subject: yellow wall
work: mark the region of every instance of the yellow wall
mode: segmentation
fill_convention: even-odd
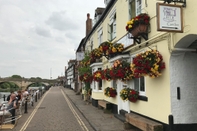
[[[111,103],[116,104],[117,104],[118,99],[117,98],[118,96],[115,97],[115,98],[104,96],[104,100],[105,100]]]
[[[154,78],[145,77],[146,96],[148,97],[148,101],[142,101],[140,100],[135,103],[130,103],[130,110],[165,123],[168,123],[168,117],[171,113],[170,96],[170,86],[169,65],[170,53],[168,49],[168,44],[173,44],[171,43],[167,43],[169,42],[167,38],[165,40],[155,43],[154,44],[163,57],[166,67],[162,72],[162,76],[152,79]],[[116,38],[114,41],[119,39],[127,33],[125,27],[128,20],[128,5],[127,1],[123,0],[118,0],[115,5],[111,11],[115,8],[116,8],[116,13],[117,17],[116,22],[117,25],[116,30]],[[191,28],[192,26],[195,27],[196,22],[192,19],[197,19],[197,16],[193,15],[194,13],[195,7],[190,6],[196,2],[194,1],[190,1],[190,4],[188,1],[187,8],[184,8],[184,33],[176,33],[175,36],[175,43],[182,37],[187,34],[190,33],[195,33],[197,32],[197,28]],[[151,18],[150,25],[151,23],[151,29],[149,34],[149,39],[153,39],[154,37],[158,36],[164,32],[158,32],[157,30],[156,7],[156,1],[149,0],[148,3],[148,7],[145,7],[145,1],[143,1],[143,14],[144,12],[149,14]],[[116,98],[111,98],[104,96],[104,92],[93,92],[92,94],[92,98],[97,99],[105,99],[105,100],[115,104],[118,104],[118,97],[120,96],[116,96]],[[109,22],[109,17],[106,17],[101,26],[103,27],[103,41],[107,41],[108,36],[107,31],[107,26]],[[97,40],[97,31],[96,29],[94,36],[93,34],[94,40],[94,44],[99,42]],[[110,82],[103,82],[103,91],[105,87],[110,86]],[[131,49],[131,54],[135,54],[135,52],[138,52],[139,48],[134,49],[136,50]],[[107,64],[107,62],[105,58],[103,62],[105,68]],[[142,47],[141,49],[148,49],[143,47]],[[96,48],[99,45],[95,45]],[[185,15],[188,14],[187,16]]]
[[[152,118],[163,122],[166,123],[168,123],[168,115],[172,114],[171,113],[170,100],[170,90],[169,71],[169,64],[170,54],[168,50],[168,47],[167,40],[166,40],[156,43],[157,50],[161,53],[162,57],[163,55],[163,60],[165,63],[166,67],[162,72],[162,76],[161,76],[157,78],[151,78],[148,76],[145,77],[145,83],[146,97],[148,97],[148,102],[139,100],[137,103],[130,103],[130,109],[133,111]]]
[[[103,96],[103,92],[98,92],[92,91],[92,98],[96,99],[99,100],[97,99],[103,100],[104,99]]]

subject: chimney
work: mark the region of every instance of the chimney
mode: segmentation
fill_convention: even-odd
[[[92,29],[92,19],[90,19],[90,14],[88,12],[87,16],[86,25],[86,36],[89,34]]]

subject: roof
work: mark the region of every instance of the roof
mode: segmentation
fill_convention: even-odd
[[[104,12],[105,8],[97,7],[97,9],[95,11],[95,17],[97,17],[97,15],[100,15]]]
[[[85,45],[90,36],[91,36],[96,29],[98,25],[99,26],[101,22],[102,24],[102,22],[105,18],[110,10],[117,1],[118,0],[111,0],[103,12],[100,18],[93,27],[89,34],[85,37],[84,41],[84,45]]]

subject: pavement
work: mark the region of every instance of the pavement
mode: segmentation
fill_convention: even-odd
[[[63,90],[66,95],[72,104],[76,108],[80,115],[82,119],[82,121],[84,121],[87,126],[90,126],[89,131],[139,131],[135,129],[125,130],[124,127],[124,122],[121,121],[114,116],[114,114],[110,113],[104,113],[104,110],[97,107],[95,107],[90,103],[86,101],[83,100],[81,95],[76,95],[76,92],[68,88],[59,87],[57,88]],[[61,116],[66,114],[66,116],[71,118],[70,119],[70,121],[65,119],[63,120],[67,121],[68,126],[69,125],[75,126],[71,124],[68,124],[68,122],[73,121],[73,124],[75,124],[74,120],[71,119],[74,116],[68,115],[73,113],[67,113],[70,111],[66,111],[69,109],[62,110],[62,112],[60,112],[60,116],[55,118],[57,120],[53,121],[50,125],[50,115],[56,114],[52,112],[55,107],[56,108],[58,103],[54,103],[52,107],[53,109],[50,108],[50,109],[53,114],[46,115],[43,117],[46,117],[45,121],[41,120],[44,118],[40,118],[41,114],[46,113],[49,106],[48,106],[50,102],[46,102],[49,101],[53,101],[50,97],[54,95],[50,93],[46,93],[43,95],[47,94],[46,97],[44,96],[40,99],[34,104],[34,107],[29,107],[28,109],[28,113],[23,114],[21,118],[18,121],[16,126],[11,130],[1,130],[4,131],[23,131],[21,129],[28,120],[31,115],[34,111],[35,108],[38,104],[39,108],[41,107],[46,107],[46,109],[37,111],[29,126],[26,130],[29,131],[34,131],[35,128],[36,130],[37,131],[45,131],[38,127],[38,125],[43,125],[42,122],[45,124],[44,126],[53,126],[53,123],[58,122],[62,122],[61,117]],[[71,128],[68,130],[64,127],[60,128],[50,128],[51,130],[50,131],[61,131],[74,131],[76,130],[71,130]],[[61,94],[58,98],[59,102],[60,101],[61,104],[63,100]],[[57,124],[60,125],[59,127],[66,124]],[[39,103],[43,103],[40,106]],[[48,128],[44,130],[48,131]],[[46,124],[47,122],[48,120],[48,124]],[[32,128],[29,127],[34,127]],[[57,129],[62,129],[60,130]]]
[[[133,129],[127,130],[124,129],[124,123],[115,117],[113,113],[104,113],[104,110],[94,106],[90,103],[86,101],[83,100],[81,95],[76,95],[76,91],[75,93],[73,90],[66,88],[64,88],[64,91],[66,94],[81,113],[87,120],[93,128],[96,131],[139,131],[138,129],[134,129],[134,126]]]

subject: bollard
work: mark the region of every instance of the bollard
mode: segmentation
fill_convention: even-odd
[[[34,99],[32,94],[31,101],[31,105],[34,106],[34,102],[33,99]]]
[[[169,123],[170,131],[174,131],[174,127],[173,129],[174,125],[173,115],[169,115],[168,118]]]
[[[5,93],[3,97],[3,98],[5,102],[6,95],[5,97]]]
[[[40,92],[38,92],[38,99],[40,99]]]
[[[37,94],[36,92],[35,98],[35,102],[37,102]]]
[[[27,113],[27,99],[26,97],[25,104],[25,112],[23,113]]]

